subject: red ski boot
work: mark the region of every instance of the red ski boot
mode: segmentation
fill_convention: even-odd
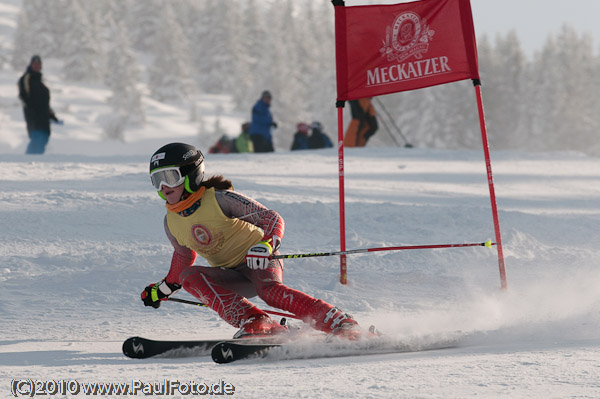
[[[240,329],[233,337],[235,339],[244,338],[267,337],[287,332],[288,328],[274,321],[267,314],[255,314],[244,320]]]
[[[332,335],[349,340],[358,340],[361,336],[361,331],[358,324],[351,315],[344,313],[339,308],[331,308],[324,318],[324,324],[330,326]]]

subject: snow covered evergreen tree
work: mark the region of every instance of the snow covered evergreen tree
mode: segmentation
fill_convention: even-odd
[[[129,11],[126,16],[127,26],[132,37],[132,42],[135,49],[139,51],[150,52],[153,50],[156,39],[161,30],[169,28],[163,22],[162,14],[167,5],[171,3],[169,0],[146,0],[142,1],[131,1]]]
[[[33,38],[30,29],[30,23],[31,13],[29,13],[26,4],[31,4],[27,2],[24,2],[19,14],[17,25],[14,37],[14,45],[11,62],[12,67],[16,70],[23,70],[28,64],[32,55],[34,54],[45,55],[39,53],[39,49],[34,45]]]
[[[600,125],[596,111],[598,110],[596,98],[598,87],[591,84],[594,80],[591,78],[598,72],[598,63],[594,55],[592,38],[588,35],[579,35],[574,29],[564,25],[557,36],[557,51],[554,62],[558,67],[558,81],[552,83],[558,87],[559,94],[555,99],[555,118],[554,123],[555,145],[560,149],[567,148],[575,150],[584,151],[590,146],[597,142]]]
[[[112,139],[124,140],[123,134],[127,126],[140,124],[145,121],[145,115],[142,107],[140,91],[138,87],[140,83],[140,72],[135,55],[131,48],[127,31],[123,23],[116,21],[114,26],[113,41],[108,52],[108,59],[106,73],[104,79],[105,84],[111,89],[112,93],[107,101],[111,106],[112,112],[104,118],[104,130],[107,136]]]
[[[128,118],[118,117],[114,128],[144,121],[138,84],[146,84],[152,96],[161,101],[176,102],[189,101],[190,118],[196,119],[193,102],[195,92],[231,95],[238,110],[249,118],[251,108],[263,90],[271,90],[274,98],[272,111],[279,125],[275,142],[279,149],[287,148],[297,122],[319,120],[334,139],[337,125],[334,26],[334,10],[330,2],[292,1],[267,2],[255,0],[177,0],[105,0],[98,2],[79,0],[53,0],[50,7],[46,0],[22,0],[10,63],[15,70],[23,71],[34,53],[61,62],[65,79],[83,82],[105,82],[112,92],[110,100],[114,115],[130,114]],[[479,59],[490,145],[498,149],[521,148],[529,150],[588,150],[599,146],[596,138],[599,125],[600,102],[595,98],[600,90],[599,57],[592,39],[565,26],[531,58],[526,58],[514,31],[491,42],[485,37],[478,39]],[[481,143],[473,90],[470,81],[384,96],[379,99],[414,145],[442,148],[476,148]],[[349,123],[349,110],[346,106],[345,121]],[[128,36],[128,44],[122,42],[122,35]]]
[[[312,3],[303,7],[297,7],[296,1],[288,1],[287,8],[291,11],[287,12],[288,17],[283,25],[283,29],[290,34],[285,35],[290,38],[286,49],[286,56],[289,61],[289,69],[286,75],[290,77],[290,82],[292,86],[291,90],[286,90],[291,96],[294,113],[290,117],[291,122],[299,122],[303,121],[309,123],[315,118],[314,113],[301,103],[307,99],[311,98],[313,75],[315,60],[312,59],[311,55],[319,45],[317,38],[309,28],[312,11],[314,7]]]
[[[308,43],[315,43],[306,49],[310,52],[307,57],[301,60],[300,68],[310,76],[308,90],[310,96],[297,100],[304,103],[313,120],[319,120],[328,132],[337,132],[336,88],[335,40],[334,29],[334,10],[329,2],[318,2],[306,7],[306,16],[302,21],[302,27],[301,34],[307,38]]]
[[[484,97],[484,103],[486,111],[486,120],[490,145],[497,149],[518,147],[524,145],[522,138],[523,128],[524,103],[525,101],[524,94],[526,79],[525,75],[526,61],[525,56],[521,48],[516,32],[511,31],[505,37],[497,35],[494,48],[486,41],[480,41],[478,48],[480,63],[480,74],[482,81],[482,90]]]
[[[597,74],[598,58],[594,54],[590,37],[584,36],[580,38],[572,28],[564,26],[557,36],[549,38],[541,52],[537,54],[532,65],[530,80],[532,84],[530,96],[527,102],[531,108],[530,130],[528,138],[530,142],[529,148],[543,150],[562,150],[569,149],[584,150],[595,143],[598,129],[597,114],[597,103],[594,99],[598,87],[590,83],[598,80],[593,78]]]
[[[69,27],[63,41],[63,73],[66,79],[74,81],[87,82],[96,82],[101,80],[104,70],[104,52],[102,46],[102,42],[96,39],[100,34],[97,15],[93,12],[87,13],[84,3],[80,0],[69,0],[68,7],[65,8],[63,16],[65,25]]]
[[[225,2],[218,0],[211,0],[206,3],[202,18],[220,21],[210,24],[210,32],[201,32],[202,51],[196,53],[201,81],[201,86],[206,92],[214,94],[223,93],[235,93],[237,84],[241,80],[243,69],[238,59],[248,47],[248,43],[240,33],[241,19],[238,3],[229,1]]]
[[[58,28],[53,25],[51,13],[47,12],[47,3],[43,0],[23,0],[22,6],[19,15],[15,37],[13,57],[12,58],[12,64],[14,68],[20,70],[27,66],[32,55],[36,54],[41,55],[43,60],[47,55],[54,55],[57,49],[60,45],[58,32]],[[56,6],[61,7],[64,3],[64,1],[58,0]]]
[[[247,82],[244,98],[247,102],[245,108],[250,112],[251,107],[259,97],[261,92],[266,89],[272,90],[271,85],[272,73],[284,73],[284,71],[274,71],[272,68],[273,56],[271,40],[274,32],[270,27],[260,5],[261,3],[256,0],[249,0],[247,10],[246,8],[244,23],[247,30],[246,42],[252,44],[247,58],[246,73],[244,78]],[[274,97],[280,96],[278,92],[273,92]]]
[[[178,22],[172,9],[171,3],[164,3],[162,10],[162,27],[157,33],[151,51],[154,57],[148,72],[148,83],[153,97],[160,101],[171,102],[188,101],[196,91],[194,81],[192,77],[192,64],[189,54],[189,44]]]
[[[277,7],[272,7],[268,13],[268,20],[272,21],[272,28],[276,32],[285,32],[285,35],[280,35],[277,40],[271,40],[269,61],[270,59],[271,78],[267,88],[277,96],[272,103],[271,108],[279,127],[275,132],[273,140],[276,145],[290,148],[293,134],[298,121],[299,107],[298,100],[302,98],[300,91],[303,82],[299,70],[300,60],[297,56],[297,49],[301,37],[295,27],[293,4],[290,0],[282,0]]]

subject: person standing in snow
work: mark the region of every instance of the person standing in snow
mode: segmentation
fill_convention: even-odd
[[[319,330],[350,339],[358,338],[360,332],[357,322],[350,316],[330,304],[282,284],[283,263],[281,259],[273,259],[272,255],[277,254],[284,234],[284,221],[281,216],[253,199],[234,191],[230,181],[216,175],[205,180],[205,166],[203,154],[190,144],[172,143],[159,148],[152,156],[150,162],[151,180],[160,197],[166,201],[166,215],[164,223],[166,234],[174,249],[169,271],[164,279],[147,286],[140,295],[144,305],[159,308],[161,303],[182,288],[218,313],[223,320],[239,329],[234,338],[282,333],[287,330],[246,298],[259,296],[267,305],[290,312]],[[194,266],[197,255],[202,256],[209,266]]]
[[[22,103],[28,134],[30,141],[26,150],[26,154],[44,154],[49,138],[51,132],[50,127],[50,119],[59,124],[63,124],[56,116],[50,106],[50,92],[46,85],[42,82],[42,62],[40,56],[34,54],[25,72],[18,81],[19,97]]]
[[[272,97],[270,91],[263,91],[259,100],[255,104],[252,109],[251,122],[249,130],[250,136],[253,142],[254,148],[254,152],[273,152],[274,150],[272,139],[271,129],[277,127],[277,125],[274,121],[270,109]]]
[[[378,128],[376,113],[370,98],[362,98],[358,100],[351,100],[350,104],[352,119],[345,133],[344,142],[344,146],[349,147],[362,147],[366,146],[367,142],[376,132]]]

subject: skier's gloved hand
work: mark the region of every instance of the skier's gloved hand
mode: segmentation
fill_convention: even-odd
[[[53,110],[50,110],[50,117],[51,123],[54,123],[59,125],[63,125],[64,123],[64,121],[63,120],[59,120],[55,114]]]
[[[160,308],[160,301],[166,300],[180,289],[181,285],[174,283],[167,283],[163,278],[163,280],[154,284],[147,286],[141,294],[141,298],[145,306],[151,306],[155,308]]]
[[[270,239],[267,241],[262,241],[256,244],[249,249],[245,259],[248,267],[252,269],[267,269],[273,249],[271,242],[274,240]]]

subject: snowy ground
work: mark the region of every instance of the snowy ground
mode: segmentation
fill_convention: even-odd
[[[235,398],[312,397],[485,398],[592,398],[600,396],[600,272],[598,268],[600,205],[600,160],[578,154],[551,154],[493,153],[493,160],[508,276],[508,291],[501,291],[495,249],[473,248],[373,253],[349,256],[349,286],[338,284],[339,260],[333,257],[286,261],[286,283],[331,302],[354,314],[363,325],[374,324],[386,333],[397,337],[460,330],[468,334],[458,348],[428,352],[317,360],[296,360],[217,365],[207,358],[132,360],[121,355],[121,342],[130,335],[179,339],[228,337],[235,331],[208,310],[172,302],[156,310],[143,307],[138,295],[145,285],[165,276],[171,253],[162,229],[163,203],[152,189],[147,174],[147,154],[134,152],[130,156],[50,155],[41,156],[1,155],[0,206],[0,306],[2,317],[0,344],[0,391],[8,398],[12,379],[75,380],[82,382],[159,382],[165,379],[213,384],[220,379],[235,386]],[[347,151],[347,248],[445,243],[480,242],[494,237],[482,156],[478,152],[370,148]],[[221,173],[234,180],[236,188],[282,213],[287,228],[282,251],[286,253],[338,250],[336,153],[332,150],[296,153],[213,155],[207,157],[208,174]]]

